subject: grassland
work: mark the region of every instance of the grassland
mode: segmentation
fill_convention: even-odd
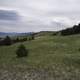
[[[34,39],[36,40],[24,42],[21,44],[24,44],[27,49],[29,50],[29,54],[28,57],[22,58],[17,58],[15,53],[17,48],[21,43],[19,43],[9,46],[0,46],[0,80],[80,80],[80,35],[66,36],[49,36],[44,35],[46,36],[39,36]]]

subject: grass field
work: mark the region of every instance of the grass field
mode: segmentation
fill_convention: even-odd
[[[9,46],[0,46],[0,80],[80,80],[80,35],[75,35],[71,36],[44,36],[36,37],[36,39],[32,41],[22,42],[29,51],[28,57],[22,58],[17,58],[15,53],[17,48],[21,43],[19,43]]]

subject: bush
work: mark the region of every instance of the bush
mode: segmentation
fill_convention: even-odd
[[[18,48],[16,52],[17,57],[24,57],[28,56],[28,51],[25,47],[25,46],[21,44]]]
[[[34,35],[32,35],[32,40],[34,40]]]
[[[20,40],[18,37],[12,41],[15,43],[16,43],[20,41]]]

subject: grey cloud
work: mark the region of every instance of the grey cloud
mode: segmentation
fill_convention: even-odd
[[[15,21],[19,20],[19,16],[16,12],[12,11],[4,10],[0,10],[0,20],[6,20],[11,21]]]

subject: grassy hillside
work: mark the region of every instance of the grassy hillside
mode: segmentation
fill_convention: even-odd
[[[0,70],[1,68],[0,72],[2,74],[1,70],[2,71],[6,70],[8,72],[12,72],[12,77],[13,76],[15,77],[16,76],[18,80],[26,80],[21,78],[25,76],[24,75],[27,75],[28,78],[28,76],[26,72],[28,72],[30,76],[31,75],[30,79],[28,80],[31,80],[31,78],[32,76],[32,80],[34,76],[35,79],[34,80],[54,80],[52,79],[59,80],[80,80],[80,76],[79,78],[80,72],[80,35],[75,35],[73,36],[64,36],[66,37],[60,36],[44,36],[36,37],[36,39],[32,41],[23,42],[23,43],[29,51],[29,53],[28,57],[22,58],[16,58],[16,54],[15,52],[17,48],[21,43],[19,43],[9,46],[0,46]],[[18,74],[20,73],[19,77],[18,75],[17,77],[16,73]],[[16,72],[15,75],[13,75],[13,73]],[[25,74],[23,75],[24,72]],[[8,77],[10,76],[5,76]],[[11,77],[10,79],[12,79]],[[4,76],[4,73],[3,74]]]

